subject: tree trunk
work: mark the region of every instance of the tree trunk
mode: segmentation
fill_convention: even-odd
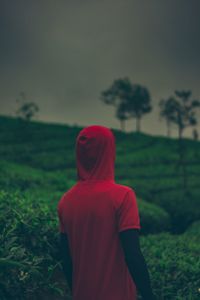
[[[182,130],[179,130],[179,163],[181,167],[181,172],[183,180],[182,185],[183,183],[183,187],[184,193],[187,190],[188,186],[188,176],[186,162],[186,147],[182,138]]]
[[[171,136],[170,127],[170,122],[167,118],[167,136],[170,137]]]
[[[120,123],[121,131],[125,132],[125,120],[120,120]]]
[[[182,137],[182,134],[183,130],[179,125],[178,130],[179,138],[181,141]]]
[[[140,132],[140,117],[136,117],[136,131],[139,132]]]

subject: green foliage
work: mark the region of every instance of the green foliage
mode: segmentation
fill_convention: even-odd
[[[59,284],[52,285],[52,277],[54,270],[60,270],[60,266],[58,248],[58,224],[55,215],[55,205],[51,207],[48,204],[38,200],[34,202],[23,196],[17,191],[12,193],[0,191],[0,210],[3,212],[0,216],[0,241],[1,245],[0,252],[0,275],[1,289],[0,299],[4,300],[11,299],[38,299],[41,291],[47,291],[50,289],[52,293],[58,293],[59,290],[62,294],[62,289],[59,289]],[[30,298],[34,295],[35,298]]]
[[[162,197],[157,195],[154,199],[157,204],[164,208],[170,215],[171,216],[172,224],[172,228],[174,233],[180,233],[185,231],[190,224],[196,220],[200,219],[200,206],[199,195],[198,191],[189,191],[185,193],[181,190],[170,194],[168,193],[163,194]],[[170,196],[170,202],[169,199],[169,194]]]
[[[158,300],[171,300],[178,299],[182,300],[188,299],[195,300],[199,299],[200,291],[199,293],[200,281],[200,258],[199,254],[200,238],[189,235],[172,235],[168,233],[159,233],[161,234],[151,235],[141,237],[141,248],[147,263],[152,283],[153,290],[154,290]]]
[[[0,299],[4,300],[49,299],[70,299],[59,263],[58,242],[58,224],[56,206],[58,201],[63,193],[76,183],[75,139],[81,128],[74,126],[29,122],[29,127],[26,132],[21,131],[18,120],[13,118],[0,117],[0,212],[0,273]],[[151,275],[154,289],[159,300],[183,299],[194,300],[200,298],[197,290],[200,286],[199,279],[199,237],[200,203],[199,199],[200,149],[200,143],[185,138],[184,142],[187,149],[187,167],[189,174],[189,185],[187,193],[182,192],[182,176],[177,166],[178,154],[178,144],[177,139],[151,136],[143,133],[131,133],[125,134],[118,130],[113,130],[116,137],[117,154],[115,168],[116,182],[122,184],[130,186],[136,191],[142,228],[141,233],[141,244]],[[178,236],[162,231],[169,231],[173,233],[185,233]],[[63,290],[65,295],[61,296]]]
[[[193,222],[187,229],[184,234],[190,236],[194,237],[198,239],[200,239],[200,220]]]
[[[1,169],[0,178],[0,186],[2,189],[13,190],[18,189],[22,191],[31,190],[45,189],[49,191],[47,192],[58,190],[64,191],[70,187],[71,178],[66,183],[66,177],[68,177],[68,173],[59,171],[49,172],[45,172],[42,170],[30,167],[31,166],[21,165],[14,163],[7,162],[0,160],[0,171]]]
[[[0,239],[1,244],[0,257],[1,255],[0,264],[1,299],[39,299],[41,293],[47,293],[50,289],[52,294],[58,294],[57,299],[61,299],[60,293],[67,293],[66,286],[62,287],[62,281],[58,249],[58,222],[56,212],[56,206],[61,194],[57,194],[52,203],[45,198],[39,196],[35,202],[30,196],[24,196],[19,192],[12,193],[0,191],[0,210],[4,212],[0,217],[0,230],[1,234]],[[195,231],[181,235],[171,235],[168,233],[162,233],[154,235],[145,235],[141,236],[141,248],[146,260],[150,274],[153,288],[158,299],[174,299],[177,295],[178,299],[198,299],[198,291],[200,274],[199,241]],[[145,206],[151,208],[156,214],[157,207],[146,203],[140,199],[138,202],[141,206],[141,214]],[[164,211],[160,210],[159,213],[164,215]]]
[[[145,234],[156,233],[169,230],[171,227],[169,214],[163,209],[155,204],[149,203],[143,200],[138,198],[137,201],[139,210],[141,227],[141,234]]]

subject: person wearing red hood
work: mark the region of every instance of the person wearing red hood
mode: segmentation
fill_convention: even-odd
[[[65,192],[58,203],[58,210],[60,237],[61,254],[63,270],[66,276],[67,281],[71,291],[73,300],[137,300],[137,288],[144,300],[150,300],[155,299],[151,287],[150,279],[146,263],[140,248],[139,240],[140,220],[135,191],[130,187],[116,183],[114,173],[114,169],[116,153],[115,144],[115,137],[112,131],[108,127],[97,125],[92,125],[82,129],[79,133],[76,139],[76,151],[77,181],[75,185]]]

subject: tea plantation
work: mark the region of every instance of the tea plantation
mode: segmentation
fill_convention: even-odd
[[[50,124],[39,122],[32,122],[28,124],[15,118],[0,116],[0,266],[0,300],[49,299],[70,300],[71,296],[65,279],[61,269],[58,243],[59,239],[57,212],[56,208],[61,195],[76,183],[75,139],[82,127],[57,124]],[[184,139],[186,150],[186,163],[188,185],[187,190],[183,190],[183,179],[181,167],[178,163],[178,139],[161,136],[153,136],[142,133],[125,133],[113,129],[116,139],[116,151],[115,178],[116,182],[132,187],[136,193],[142,227],[140,235],[141,248],[148,266],[154,292],[158,300],[195,300],[200,299],[200,153],[200,142],[188,139]]]

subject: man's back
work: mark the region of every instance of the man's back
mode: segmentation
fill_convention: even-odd
[[[73,300],[87,300],[91,299],[102,300],[132,300],[136,299],[136,287],[128,270],[124,257],[123,250],[120,243],[119,232],[129,228],[140,228],[139,216],[137,206],[136,197],[134,191],[129,187],[117,184],[112,180],[86,180],[88,181],[79,182],[66,193],[63,196],[59,203],[58,208],[61,226],[60,230],[68,236],[69,245],[72,258],[73,270],[73,276],[72,280],[73,286]]]

